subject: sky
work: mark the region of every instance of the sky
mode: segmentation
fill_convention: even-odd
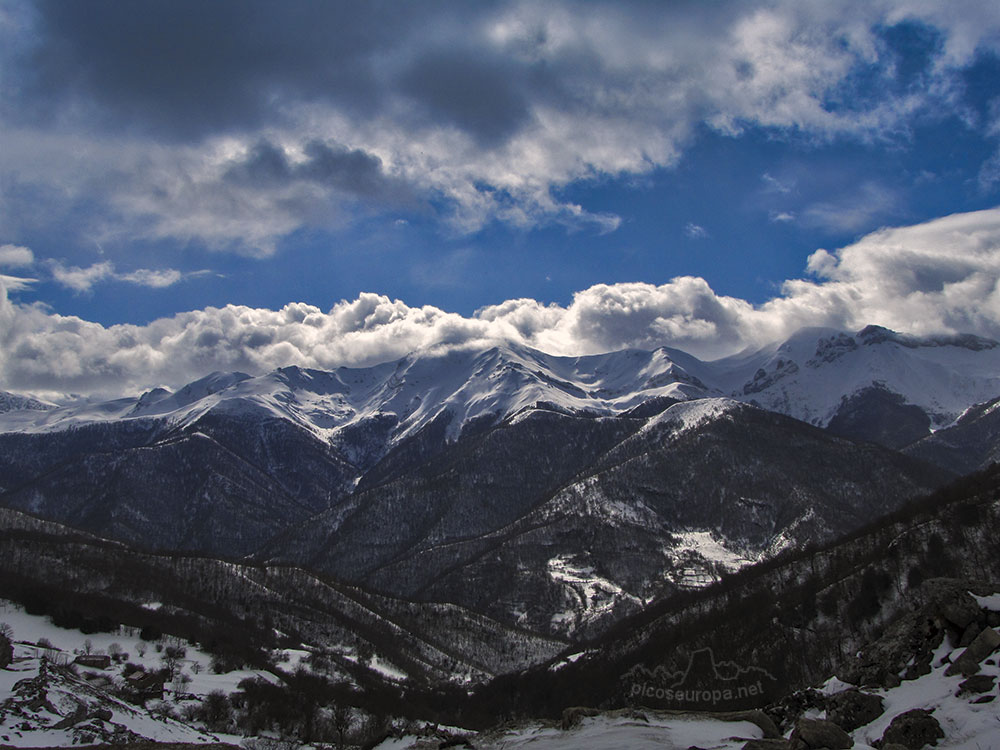
[[[474,345],[507,339],[565,355],[673,345],[708,360],[780,340],[804,325],[856,329],[874,323],[921,335],[967,332],[1000,339],[1000,6],[993,0],[833,0],[647,1],[344,2],[0,0],[0,389],[45,394],[113,395],[182,384],[217,369],[260,373],[278,366],[369,365],[434,345]]]

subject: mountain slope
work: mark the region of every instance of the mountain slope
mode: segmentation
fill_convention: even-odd
[[[675,404],[651,419],[585,419],[543,412],[525,413],[470,445],[461,442],[416,473],[358,494],[347,513],[341,507],[314,518],[268,545],[265,558],[299,563],[397,595],[458,602],[503,621],[522,623],[540,632],[580,634],[642,607],[648,599],[679,587],[710,583],[722,570],[746,564],[788,546],[833,537],[891,511],[906,499],[935,487],[950,475],[878,447],[857,445],[800,422],[729,400],[717,399]]]
[[[995,398],[1000,392],[1000,343],[970,335],[921,338],[903,335],[878,326],[869,326],[855,334],[829,329],[803,329],[781,344],[711,363],[718,377],[711,382],[736,397],[819,426],[838,425],[851,437],[870,439],[884,436],[882,432],[903,414],[911,425],[900,435],[889,433],[890,447],[900,447],[900,442],[915,440],[956,420],[970,406]],[[868,414],[869,425],[858,425],[858,414],[877,404],[886,412],[879,420]],[[888,407],[893,405],[914,407],[925,416]]]
[[[806,688],[835,674],[852,683],[888,687],[926,672],[925,658],[943,636],[954,648],[979,630],[965,631],[983,615],[975,608],[970,612],[968,590],[984,596],[1000,588],[1000,554],[995,529],[1000,520],[1000,470],[995,468],[964,480],[836,542],[788,554],[740,572],[707,589],[692,591],[656,602],[592,640],[574,646],[552,663],[497,680],[481,689],[473,706],[488,713],[555,717],[567,706],[623,707],[637,704],[635,686],[654,679],[656,688],[670,685],[662,681],[685,672],[694,654],[709,649],[714,663],[730,670],[762,670],[770,676],[761,691],[716,704],[713,710],[762,707],[795,689]],[[699,708],[687,702],[667,701],[665,691],[637,702],[655,708]],[[882,647],[875,658],[858,651],[889,633],[889,623],[897,623],[891,648]]]

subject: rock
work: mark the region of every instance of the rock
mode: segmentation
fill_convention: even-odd
[[[13,661],[13,647],[11,641],[4,635],[0,633],[0,668],[5,668]]]
[[[946,676],[951,676],[960,673],[967,676],[974,674],[979,671],[980,663],[995,650],[1000,646],[1000,634],[992,628],[986,628],[977,636],[969,646],[946,670]]]
[[[714,713],[712,717],[725,721],[746,721],[754,724],[760,728],[763,733],[764,739],[777,739],[783,737],[777,726],[770,716],[762,710],[758,709],[751,709],[753,710]]]
[[[794,727],[795,722],[808,710],[824,710],[826,706],[826,696],[811,687],[788,695],[776,703],[768,707],[767,712],[781,731],[787,731]]]
[[[827,701],[827,718],[846,731],[850,732],[875,720],[884,712],[884,700],[879,696],[852,689],[830,696]]]
[[[571,707],[564,709],[562,716],[561,729],[567,730],[579,724],[580,720],[585,717],[591,717],[599,715],[600,711],[597,709],[586,707],[581,707]]]
[[[966,647],[970,645],[982,630],[982,629],[977,622],[973,622],[965,629],[959,642],[959,647]]]
[[[906,746],[898,743],[889,743],[881,745],[881,750],[909,750]]]
[[[992,690],[994,683],[994,677],[990,675],[977,674],[967,679],[959,685],[959,690],[955,695],[960,696],[968,694],[977,694],[986,693]]]
[[[946,620],[960,630],[963,630],[980,617],[981,611],[979,605],[968,591],[952,591],[948,596],[941,598],[938,603],[938,612]]]
[[[753,739],[744,744],[742,750],[791,750],[792,746],[791,741],[784,739]]]
[[[997,697],[993,695],[984,695],[971,701],[971,703],[976,704],[984,704],[993,702]]]
[[[889,743],[897,743],[910,750],[919,750],[926,745],[936,745],[938,740],[944,737],[940,724],[930,711],[922,709],[913,709],[895,717],[883,735],[881,748],[885,749]]]
[[[840,727],[830,721],[814,719],[799,719],[790,738],[793,748],[813,749],[826,748],[830,750],[846,750],[852,747],[854,743],[851,737]]]

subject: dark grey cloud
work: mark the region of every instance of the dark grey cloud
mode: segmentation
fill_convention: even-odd
[[[484,144],[497,143],[516,132],[529,117],[528,98],[524,90],[526,83],[523,70],[510,60],[462,49],[434,50],[418,58],[400,79],[401,90],[422,105],[433,120],[444,120],[464,130]]]
[[[17,104],[26,117],[45,118],[70,106],[82,109],[109,126],[152,130],[157,133],[186,138],[219,131],[251,129],[278,116],[285,100],[327,99],[352,108],[374,108],[379,95],[374,70],[379,55],[420,24],[421,4],[371,2],[277,3],[230,0],[149,0],[141,3],[105,0],[83,3],[42,0],[37,4],[36,41],[30,55],[20,61],[25,81],[18,93]]]
[[[303,150],[304,159],[292,160],[283,148],[266,139],[261,139],[250,151],[245,158],[235,161],[225,173],[224,180],[235,186],[267,189],[287,186],[297,182],[310,182],[354,197],[375,199],[383,202],[412,203],[416,201],[415,191],[402,180],[385,175],[380,158],[360,149],[349,149],[337,144],[314,140],[305,144]]]
[[[973,84],[957,75],[997,46],[1000,12],[990,0],[970,0],[960,12],[913,0],[803,2],[788,0],[698,2],[522,0],[466,2],[462,0],[277,2],[258,0],[8,0],[0,17],[0,133],[0,174],[8,188],[0,198],[0,223],[52,234],[55,225],[95,235],[189,242],[265,255],[287,234],[421,198],[450,228],[473,233],[494,220],[525,228],[553,222],[613,229],[619,218],[596,215],[564,198],[560,188],[599,175],[633,176],[676,165],[701,126],[736,137],[750,128],[825,142],[842,137],[871,141],[904,137],[913,118],[953,112]],[[829,200],[796,211],[800,223],[856,231],[893,211],[893,196],[873,190],[856,203]],[[998,182],[995,156],[978,175],[984,190]],[[979,107],[995,97],[987,84]]]

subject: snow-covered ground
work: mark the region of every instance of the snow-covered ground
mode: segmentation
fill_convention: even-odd
[[[638,598],[627,592],[614,582],[597,574],[592,566],[576,563],[570,555],[560,555],[549,560],[547,567],[549,577],[562,587],[567,609],[552,616],[552,626],[567,633],[572,633],[580,624],[594,622],[609,614],[620,603],[627,600],[638,604],[642,603]]]
[[[716,582],[721,572],[729,573],[757,562],[725,547],[709,530],[680,532],[673,534],[678,544],[663,551],[672,560],[676,571],[672,577],[675,583],[686,588],[697,588],[706,586]]]
[[[216,742],[216,736],[118,699],[114,694],[114,687],[122,682],[122,671],[126,662],[139,665],[151,673],[162,668],[168,647],[183,648],[185,654],[176,661],[176,673],[184,677],[165,684],[164,699],[176,707],[218,690],[228,694],[234,692],[243,679],[254,677],[278,682],[276,675],[261,670],[241,670],[220,674],[213,673],[209,654],[169,636],[154,642],[142,641],[136,628],[119,628],[117,632],[87,634],[54,626],[47,617],[28,614],[18,605],[0,599],[0,622],[9,627],[13,634],[14,662],[6,669],[0,670],[0,744],[28,747],[64,746],[108,739],[107,732],[119,737],[137,736],[164,742]],[[77,676],[46,666],[71,664],[80,654],[120,654],[120,661],[105,669],[77,665]],[[54,727],[75,713],[93,714],[97,711],[107,712],[99,720],[89,719],[61,728]],[[36,708],[31,708],[30,697],[40,693],[46,699]],[[96,683],[86,679],[98,675]]]
[[[964,675],[945,676],[945,672],[948,666],[965,648],[955,648],[946,642],[937,649],[932,662],[932,671],[914,680],[905,680],[896,688],[867,690],[884,698],[885,711],[878,719],[852,732],[856,750],[872,750],[890,724],[893,718],[912,709],[930,710],[939,723],[945,735],[936,746],[937,750],[997,750],[1000,746],[1000,706],[996,697],[996,685],[990,692],[994,700],[987,702],[975,703],[981,696],[974,694],[959,695],[959,685],[967,679]],[[1000,671],[995,652],[993,658],[983,661],[979,674],[1000,678]],[[848,686],[838,681],[840,690]]]
[[[191,679],[183,685],[183,693],[202,696],[219,689],[227,694],[235,691],[240,680],[256,677],[275,682],[279,679],[269,672],[258,670],[238,670],[220,674],[212,673],[211,656],[195,647],[167,636],[159,642],[144,642],[139,636],[139,630],[134,628],[119,628],[117,632],[84,634],[79,631],[63,629],[52,624],[47,617],[28,614],[18,605],[0,599],[0,623],[5,623],[13,629],[15,643],[24,655],[39,656],[46,651],[51,660],[72,662],[81,653],[109,654],[116,650],[128,656],[121,661],[140,665],[148,671],[155,671],[164,666],[163,660],[165,645],[176,645],[184,649],[185,655],[177,661],[178,671]],[[41,648],[36,645],[41,638],[45,640],[55,649]],[[110,676],[116,673],[113,666],[105,672]],[[103,671],[90,668],[81,668],[81,671]],[[168,693],[174,683],[167,683]]]
[[[513,750],[523,748],[530,750],[608,750],[614,748],[634,750],[686,750],[693,746],[709,750],[739,750],[749,739],[758,739],[763,736],[759,727],[746,721],[729,722],[689,715],[673,716],[644,712],[643,717],[615,716],[600,716],[582,719],[578,726],[565,730],[549,724],[530,724],[502,731],[478,735],[473,741],[474,746],[483,750]],[[390,739],[378,746],[378,750],[407,750],[424,746],[422,738],[410,736],[397,739]]]

